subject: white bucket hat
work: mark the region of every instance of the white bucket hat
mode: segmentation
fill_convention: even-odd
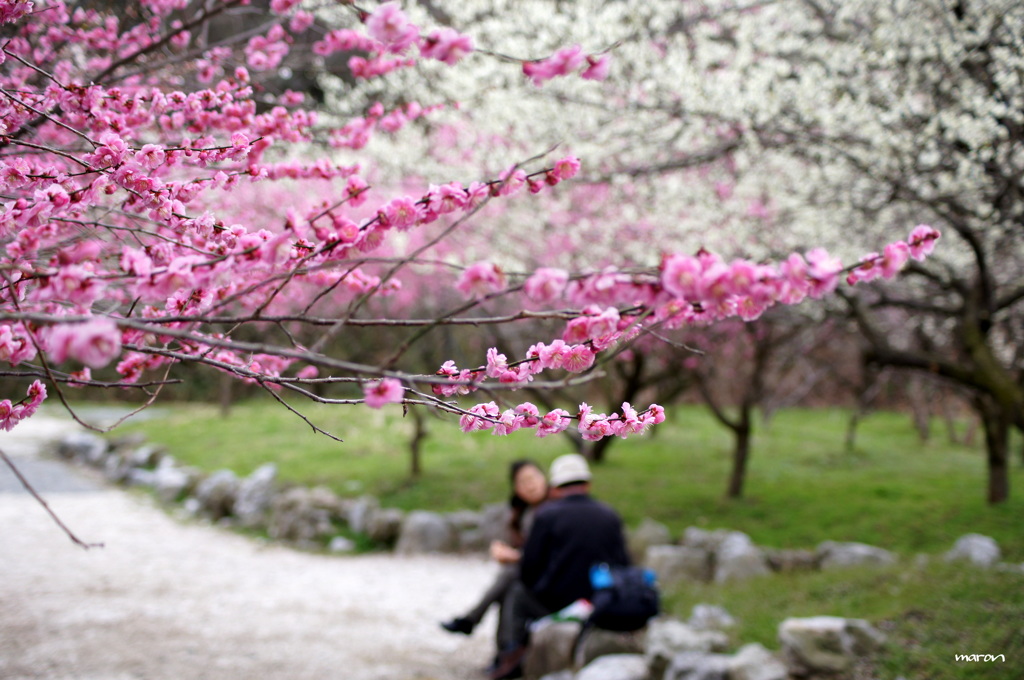
[[[592,478],[588,463],[584,457],[578,454],[567,454],[558,457],[551,464],[549,472],[549,483],[553,488],[573,483],[586,482]]]

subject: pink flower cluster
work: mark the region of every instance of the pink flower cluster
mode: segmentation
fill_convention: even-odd
[[[522,65],[523,72],[536,86],[556,77],[563,76],[578,72],[583,79],[594,80],[604,80],[608,76],[610,65],[610,57],[607,53],[598,55],[585,55],[579,45],[559,49],[554,55],[545,59],[534,61],[524,61]]]
[[[36,349],[24,325],[20,323],[0,325],[0,361],[5,361],[15,367],[22,362],[32,360],[37,354]]]
[[[256,71],[264,71],[277,68],[290,50],[291,37],[281,25],[273,25],[265,35],[258,35],[251,38],[246,46],[245,51],[249,67]]]
[[[31,0],[0,0],[0,24],[8,23],[12,23],[16,21],[33,10],[34,4]]]
[[[9,399],[0,400],[0,430],[9,431],[15,427],[18,423],[34,414],[48,395],[44,384],[36,379],[28,389],[26,398],[16,405]]]
[[[578,420],[578,430],[583,438],[591,441],[610,436],[626,437],[632,434],[643,433],[649,426],[663,422],[665,418],[664,409],[655,404],[639,414],[627,401],[622,404],[622,414],[596,414],[587,403],[580,404],[578,415],[573,416],[563,409],[554,409],[542,416],[534,404],[526,402],[502,411],[494,401],[472,406],[460,419],[460,429],[465,432],[490,430],[494,435],[505,436],[521,429],[535,429],[537,438],[566,431],[574,419]]]
[[[472,39],[450,28],[443,28],[432,31],[429,35],[423,36],[420,28],[414,25],[396,2],[386,2],[365,16],[366,36],[350,28],[331,31],[320,41],[314,44],[313,51],[323,57],[339,51],[361,51],[369,56],[352,56],[347,64],[355,77],[365,79],[380,76],[415,64],[415,59],[404,56],[414,44],[422,57],[437,60],[449,65],[455,64],[474,49]]]
[[[862,257],[860,263],[851,270],[847,277],[847,283],[852,284],[863,281],[870,281],[878,278],[891,279],[903,268],[911,257],[920,261],[931,253],[940,235],[938,231],[928,225],[919,225],[911,232],[908,242],[899,241],[886,246],[882,254],[872,253]]]
[[[115,322],[108,318],[97,318],[81,323],[52,325],[44,336],[48,356],[54,363],[61,363],[68,359],[74,359],[89,367],[98,369],[107,365],[121,353],[122,335]]]
[[[386,113],[383,106],[379,102],[370,107],[365,116],[353,118],[343,126],[331,132],[329,142],[334,148],[349,148],[355,150],[365,147],[374,132],[379,129],[389,133],[397,132],[410,122],[440,110],[442,106],[423,107],[415,101]]]

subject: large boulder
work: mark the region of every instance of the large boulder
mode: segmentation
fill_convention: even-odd
[[[966,561],[981,567],[990,567],[998,563],[1001,558],[1001,551],[997,543],[993,538],[979,534],[971,533],[960,537],[951,549],[944,556],[947,561]]]
[[[751,578],[767,574],[771,572],[767,559],[763,550],[755,545],[747,535],[741,532],[731,532],[721,541],[715,554],[714,581],[720,583]]]
[[[674,658],[684,652],[698,652],[704,654],[726,649],[729,643],[728,635],[719,631],[700,631],[676,619],[665,617],[659,617],[648,623],[645,645],[645,654],[653,678],[661,678]]]
[[[408,513],[402,524],[395,550],[400,555],[453,552],[457,546],[457,534],[455,530],[445,517],[437,513],[419,510]]]
[[[272,463],[267,463],[258,468],[240,482],[237,497],[234,508],[234,513],[239,524],[244,527],[251,528],[265,526],[274,496],[277,473],[277,466]]]
[[[885,641],[884,636],[864,620],[827,616],[785,619],[780,625],[778,633],[784,662],[792,676],[801,677],[847,673],[858,659],[871,656],[879,650]]]
[[[644,656],[637,654],[615,654],[602,656],[589,663],[575,676],[575,680],[648,680],[648,671]]]
[[[744,646],[733,656],[729,663],[730,672],[728,680],[788,680],[788,671],[786,665],[762,645],[755,643]]]
[[[194,495],[199,502],[201,512],[216,520],[232,515],[240,483],[235,473],[229,470],[220,470],[213,473],[198,483],[195,488]]]
[[[820,544],[816,550],[816,558],[821,569],[843,568],[857,566],[887,566],[897,563],[897,558],[893,553],[881,548],[857,542],[841,542],[827,541]]]
[[[649,547],[657,545],[668,545],[673,543],[671,533],[667,526],[650,518],[644,518],[639,525],[627,532],[627,544],[629,552],[635,562],[639,562],[645,559]]]
[[[574,622],[555,622],[533,631],[530,638],[530,644],[523,661],[523,670],[526,680],[535,680],[566,669],[573,670],[573,649],[581,630],[581,624]]]
[[[712,574],[712,554],[705,549],[679,545],[653,545],[647,548],[643,564],[655,572],[659,583],[663,586],[670,586],[683,582],[691,581],[706,582],[711,580]]]
[[[591,628],[581,634],[582,626],[579,622],[562,621],[547,624],[532,632],[529,648],[523,662],[524,674],[528,679],[542,678],[564,670],[575,670],[588,666],[597,659],[608,656],[623,655],[639,656],[642,660],[645,644],[645,632],[641,631],[627,633]]]

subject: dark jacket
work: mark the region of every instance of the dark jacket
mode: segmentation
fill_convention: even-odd
[[[547,502],[538,509],[531,532],[524,546],[520,566],[522,582],[538,600],[552,611],[556,611],[581,598],[590,598],[592,594],[589,577],[590,566],[597,564],[628,565],[629,561],[620,518],[614,510],[583,493]]]

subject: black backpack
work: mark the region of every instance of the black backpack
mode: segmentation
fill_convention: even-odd
[[[649,620],[658,614],[660,609],[660,600],[655,580],[654,574],[651,570],[633,566],[611,566],[604,563],[593,567],[590,573],[593,595],[591,599],[593,610],[583,628],[596,627],[612,631],[629,632],[643,628]]]

